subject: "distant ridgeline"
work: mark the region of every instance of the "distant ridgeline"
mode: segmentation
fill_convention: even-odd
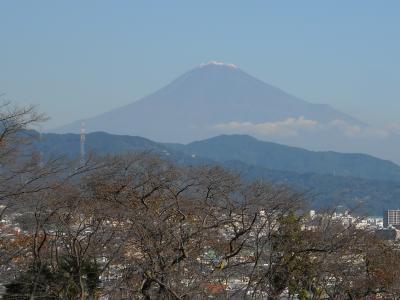
[[[201,141],[191,143],[186,145],[158,143],[141,137],[121,135],[114,135],[101,132],[86,134],[86,152],[101,155],[143,151],[148,151],[165,158],[184,165],[205,164],[220,164],[228,168],[239,172],[248,179],[260,178],[276,183],[289,185],[301,191],[309,191],[311,207],[317,208],[344,205],[350,208],[355,207],[360,207],[361,211],[373,215],[381,215],[384,209],[400,207],[400,166],[388,161],[362,154],[345,154],[333,152],[316,152],[258,140],[250,136],[242,135],[224,135]],[[65,155],[71,158],[79,158],[80,152],[80,134],[45,134],[34,144],[46,157],[53,155]]]

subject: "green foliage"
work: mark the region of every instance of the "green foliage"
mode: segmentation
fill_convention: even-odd
[[[94,261],[82,261],[79,266],[76,258],[71,256],[67,256],[62,258],[60,263],[58,272],[60,281],[63,285],[61,290],[65,298],[69,299],[73,299],[79,294],[81,281],[82,279],[86,294],[93,297],[95,295],[100,283],[99,277],[100,275],[100,270],[98,264]]]
[[[95,298],[100,282],[99,278],[100,274],[100,270],[96,262],[90,261],[83,261],[79,267],[76,258],[69,256],[61,257],[59,268],[53,271],[48,266],[34,267],[30,268],[27,272],[23,273],[11,283],[6,286],[6,292],[2,299],[11,300],[28,300],[31,296],[38,297],[45,300],[68,299],[73,300],[78,299],[81,292],[88,297]],[[83,284],[83,291],[81,291],[81,281]]]
[[[31,296],[38,297],[40,296],[40,299],[49,300],[53,300],[60,299],[51,291],[55,290],[55,286],[57,282],[57,277],[48,267],[44,266],[37,266],[36,268],[34,267],[30,268],[27,272],[23,273],[12,282],[6,285],[6,292],[2,299],[9,300],[29,300]]]
[[[306,290],[302,289],[299,294],[298,298],[300,299],[298,300],[310,300],[310,298]]]

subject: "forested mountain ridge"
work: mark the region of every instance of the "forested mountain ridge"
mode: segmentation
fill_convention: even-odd
[[[276,170],[289,171],[299,173],[313,173],[330,175],[347,176],[368,179],[373,179],[395,181],[400,181],[400,167],[392,162],[376,158],[372,156],[363,154],[347,154],[329,151],[309,151],[304,149],[268,142],[261,141],[247,135],[222,135],[216,137],[201,141],[191,143],[187,145],[171,145],[172,148],[176,149],[188,154],[194,154],[198,156],[208,158],[217,161],[223,161],[238,160],[250,165]]]
[[[149,152],[184,165],[217,164],[241,173],[245,177],[251,179],[260,178],[276,183],[289,185],[300,191],[307,191],[310,196],[311,205],[319,208],[334,205],[344,204],[349,207],[361,206],[368,214],[381,215],[383,209],[400,207],[400,180],[399,171],[400,167],[393,163],[363,154],[345,154],[333,152],[315,152],[268,142],[262,142],[250,136],[240,135],[220,136],[186,145],[180,144],[167,144],[155,142],[141,137],[121,135],[116,135],[100,132],[87,134],[85,144],[86,152],[99,155],[116,154],[131,152]],[[80,154],[80,136],[76,134],[43,134],[41,139],[37,139],[35,144],[45,157],[52,155],[65,155],[71,158],[77,158]]]

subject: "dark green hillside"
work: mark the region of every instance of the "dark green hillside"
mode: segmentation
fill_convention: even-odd
[[[258,140],[250,136],[244,135],[224,135],[189,144],[185,146],[171,145],[174,149],[178,149],[188,154],[193,154],[220,162],[234,160],[243,162],[250,165],[260,167],[277,170],[296,172],[300,174],[307,173],[313,173],[330,175],[347,176],[359,178],[384,180],[393,181],[400,181],[400,166],[389,161],[383,160],[364,154],[347,154],[332,152],[317,152]]]
[[[141,137],[113,135],[106,133],[99,132],[86,135],[86,152],[92,152],[98,155],[115,154],[130,152],[150,152],[183,165],[218,164],[239,172],[248,179],[258,178],[281,184],[288,185],[300,191],[306,191],[310,197],[312,207],[318,208],[342,205],[349,207],[361,206],[362,210],[373,215],[381,215],[384,208],[400,208],[400,190],[399,167],[393,163],[366,155],[358,154],[343,154],[331,152],[314,152],[272,143],[259,141],[249,136],[220,136],[215,138],[186,145],[176,144],[162,144]],[[41,140],[36,142],[36,146],[41,150],[44,156],[55,155],[65,155],[71,158],[79,158],[80,144],[80,136],[76,134],[44,134]]]

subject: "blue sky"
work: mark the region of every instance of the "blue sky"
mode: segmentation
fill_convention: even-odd
[[[3,98],[21,103],[35,103],[53,119],[45,126],[52,127],[98,114],[138,99],[163,86],[182,73],[203,62],[214,60],[237,64],[244,71],[310,102],[328,103],[345,112],[377,126],[399,122],[400,100],[400,0],[374,1],[365,0],[299,1],[148,1],[23,1],[5,0],[0,2],[0,93],[6,93]]]

